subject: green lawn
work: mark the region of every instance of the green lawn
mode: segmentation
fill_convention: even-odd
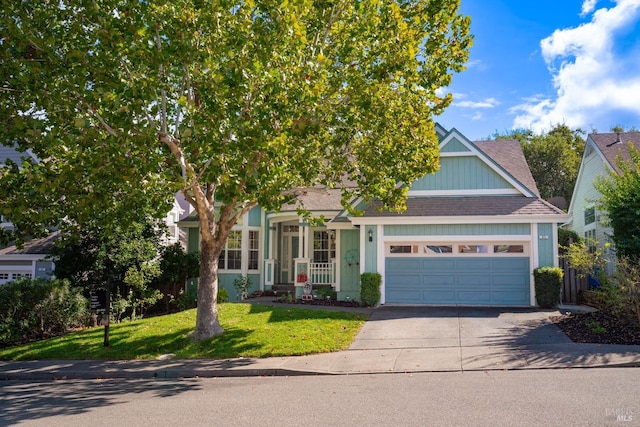
[[[110,347],[103,348],[104,327],[93,328],[37,342],[0,349],[0,360],[76,359],[153,359],[163,354],[174,353],[177,358],[208,358],[263,357],[301,355],[342,350],[348,347],[366,320],[366,315],[345,312],[245,304],[226,303],[219,305],[220,322],[225,331],[223,335],[201,342],[195,342],[189,336],[195,325],[195,309],[169,315],[110,325]]]

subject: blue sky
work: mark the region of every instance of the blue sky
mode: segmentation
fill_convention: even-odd
[[[436,120],[447,129],[455,127],[471,140],[487,139],[497,131],[502,133],[514,128],[532,129],[538,133],[547,131],[559,122],[589,132],[609,132],[613,126],[640,128],[640,0],[461,0],[461,12],[471,17],[471,31],[475,36],[466,70],[454,76],[452,84],[446,90],[454,94],[454,103]]]

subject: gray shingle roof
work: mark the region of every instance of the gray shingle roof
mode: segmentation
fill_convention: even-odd
[[[13,245],[0,249],[0,255],[26,255],[49,254],[55,244],[55,242],[60,236],[59,231],[55,231],[48,236],[44,238],[31,240],[25,244],[23,249],[19,249],[14,245]]]
[[[640,150],[640,132],[628,132],[626,133],[620,133],[620,143],[615,143],[617,137],[617,133],[603,133],[591,134],[587,137],[592,140],[618,174],[620,173],[616,160],[618,155],[623,159],[627,161],[631,161],[629,147],[629,143],[632,143],[637,150]]]
[[[470,197],[417,197],[408,199],[406,211],[398,214],[385,211],[379,211],[380,204],[374,203],[365,210],[364,216],[369,217],[437,217],[460,216],[494,216],[517,215],[553,215],[564,214],[561,210],[541,199],[521,196],[472,196]]]
[[[539,192],[521,147],[519,141],[515,140],[500,140],[496,141],[479,141],[473,142],[474,145],[492,159],[507,172],[518,181],[539,197]]]

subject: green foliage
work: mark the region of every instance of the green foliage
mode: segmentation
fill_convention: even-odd
[[[603,334],[607,332],[605,328],[597,321],[593,320],[594,321],[589,321],[585,323],[586,327],[593,332],[597,334]]]
[[[247,275],[243,275],[238,277],[234,280],[233,285],[237,292],[237,298],[242,300],[246,299],[248,295],[248,290],[252,287],[252,283],[250,279]]]
[[[607,261],[604,257],[602,249],[598,247],[597,242],[590,239],[580,239],[564,247],[564,256],[571,266],[576,269],[579,277],[585,277],[591,275],[606,282],[606,278],[600,273],[604,271]]]
[[[562,228],[558,228],[558,239],[559,249],[561,253],[565,252],[568,249],[569,245],[575,242],[580,242],[582,239],[575,231]]]
[[[579,129],[573,130],[563,124],[556,124],[552,130],[545,134],[536,134],[530,130],[514,130],[501,135],[495,134],[496,139],[516,139],[520,141],[524,154],[542,198],[546,200],[556,196],[562,197],[568,202],[570,201],[580,165],[584,148],[583,131]]]
[[[176,307],[181,311],[197,307],[197,285],[190,285],[185,288],[178,296],[175,301]],[[220,290],[219,288],[218,303],[220,298]]]
[[[630,162],[618,157],[617,164],[620,174],[610,170],[607,177],[598,177],[594,184],[596,188],[602,195],[599,201],[598,208],[606,212],[609,224],[613,230],[612,239],[615,245],[616,251],[619,256],[634,257],[640,253],[640,153],[629,143]]]
[[[330,286],[324,286],[319,288],[314,291],[315,295],[320,299],[331,299],[336,300],[337,298],[337,292]]]
[[[83,326],[86,322],[88,314],[87,310],[88,302],[83,296],[80,289],[71,288],[67,280],[23,279],[0,286],[0,346],[44,337],[64,333],[71,327]]]
[[[379,302],[381,297],[381,293],[380,289],[382,281],[382,276],[378,273],[361,273],[361,282],[360,299],[363,305],[371,307],[375,307]]]
[[[542,308],[556,308],[560,299],[560,295],[563,281],[563,270],[555,267],[539,267],[534,270],[534,276],[536,299],[538,305]]]
[[[614,274],[614,278],[627,307],[627,311],[633,313],[637,324],[640,325],[640,258],[631,258],[623,256],[618,259],[616,263],[616,269]]]
[[[52,255],[56,261],[56,277],[70,280],[73,286],[82,287],[86,294],[92,289],[105,287],[109,281],[112,285],[112,295],[118,295],[128,303],[119,300],[115,303],[118,309],[114,316],[117,320],[126,310],[130,310],[132,319],[144,315],[145,310],[163,296],[158,290],[149,286],[161,274],[158,256],[162,250],[160,225],[154,221],[132,223],[126,230],[115,226],[115,234],[106,229],[87,227],[83,232],[81,237],[77,238],[72,235],[64,235],[52,252]],[[124,308],[122,314],[117,311]]]
[[[220,303],[228,302],[229,300],[229,293],[225,288],[219,287],[218,289],[217,302]]]
[[[178,0],[167,3],[104,1],[99,3],[9,2],[0,9],[0,26],[3,31],[0,74],[4,96],[0,97],[0,141],[14,141],[46,161],[0,174],[0,211],[16,225],[17,237],[34,236],[55,225],[67,230],[89,223],[105,226],[129,221],[132,211],[159,218],[165,215],[176,192],[180,190],[199,215],[203,261],[200,279],[202,304],[197,307],[209,313],[199,318],[194,337],[206,339],[219,331],[213,290],[217,272],[214,265],[233,225],[257,204],[271,211],[297,199],[297,188],[324,186],[340,190],[346,208],[355,197],[380,200],[386,208],[403,209],[407,194],[400,182],[409,183],[438,168],[438,142],[433,119],[452,103],[452,95],[439,92],[450,85],[453,73],[463,71],[472,41],[469,17],[459,14],[459,0],[368,2],[291,1],[287,2],[201,2]]]
[[[288,292],[288,293],[281,295],[278,299],[279,302],[288,304],[292,304],[296,302],[296,298],[295,297],[292,293]]]

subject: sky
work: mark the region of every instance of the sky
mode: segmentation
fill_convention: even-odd
[[[443,114],[434,119],[447,129],[455,128],[471,140],[491,139],[496,132],[503,134],[513,129],[530,129],[538,133],[545,133],[559,123],[587,132],[610,132],[614,126],[640,129],[640,0],[461,0],[460,12],[471,17],[471,30],[474,40],[466,70],[454,75],[452,84],[444,89],[453,94],[455,100]]]

